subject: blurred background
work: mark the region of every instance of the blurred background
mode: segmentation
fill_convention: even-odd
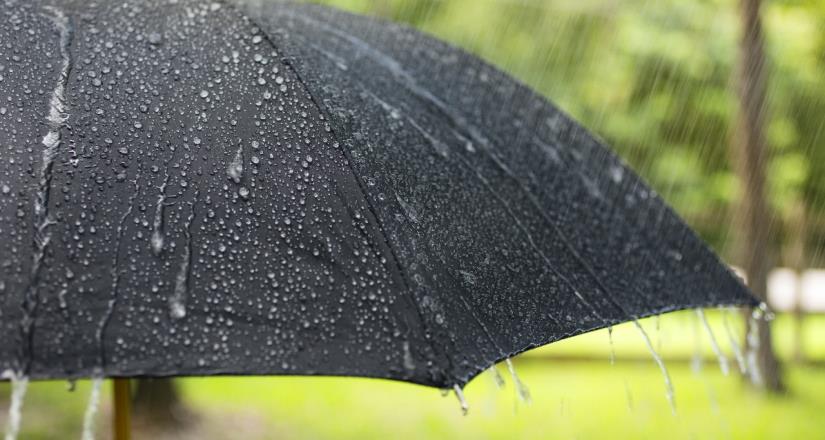
[[[468,386],[469,416],[462,416],[456,398],[420,386],[369,379],[337,378],[220,378],[141,382],[135,390],[138,438],[272,439],[379,438],[679,438],[825,438],[825,191],[825,2],[818,0],[349,0],[325,0],[320,3],[407,24],[451,42],[486,59],[538,90],[607,142],[667,200],[727,262],[736,267],[777,314],[759,359],[767,375],[761,387],[750,384],[733,368],[728,376],[722,375],[705,329],[692,311],[642,321],[670,371],[676,392],[676,415],[666,402],[664,380],[637,331],[631,327],[614,328],[612,345],[606,331],[595,332],[525,353],[513,363],[534,398],[530,406],[518,400],[506,367],[499,366],[507,384],[499,389],[492,374],[480,376]],[[25,405],[22,438],[79,437],[90,384],[32,383]],[[736,311],[708,311],[709,324],[734,367],[731,341],[744,339],[743,314]],[[110,394],[106,388],[99,418],[99,437],[109,436]]]

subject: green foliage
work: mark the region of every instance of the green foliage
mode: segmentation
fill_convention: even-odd
[[[733,209],[739,192],[728,154],[737,107],[733,86],[739,35],[737,0],[613,0],[430,0],[425,2],[396,0],[321,0],[326,4],[404,22],[454,43],[489,60],[539,90],[603,138],[648,181],[717,249],[724,252]],[[764,2],[763,15],[769,64],[769,107],[765,132],[770,148],[768,195],[779,230],[792,222],[792,205],[804,203],[811,219],[825,219],[825,2],[814,0],[776,0]],[[812,226],[811,248],[825,246],[825,221],[817,220]]]

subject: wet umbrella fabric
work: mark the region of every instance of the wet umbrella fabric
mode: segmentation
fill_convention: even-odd
[[[80,1],[38,2],[6,0],[0,14],[0,234],[4,248],[0,257],[0,368],[39,378],[239,374],[344,375],[389,378],[440,387],[461,386],[495,362],[542,344],[636,318],[684,308],[753,303],[742,284],[657,196],[594,137],[525,86],[471,55],[407,28],[316,6],[287,4],[241,5],[183,0],[92,4]]]

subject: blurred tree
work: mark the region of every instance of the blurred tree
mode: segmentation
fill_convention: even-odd
[[[735,167],[741,183],[740,198],[736,221],[739,227],[737,237],[739,251],[738,260],[747,275],[749,287],[762,301],[767,301],[767,278],[770,267],[769,261],[770,243],[770,218],[764,189],[767,152],[763,129],[766,122],[766,62],[760,14],[760,0],[740,0],[741,28],[740,51],[735,80],[739,103],[732,146]],[[758,319],[757,324],[760,343],[757,354],[759,384],[768,390],[777,392],[783,389],[778,361],[774,352],[768,319]]]
[[[187,420],[187,414],[180,398],[174,379],[158,378],[156,379],[140,379],[136,381],[136,387],[134,393],[132,409],[138,422],[158,428],[172,428],[182,426]]]

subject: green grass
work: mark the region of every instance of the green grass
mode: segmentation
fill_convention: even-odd
[[[738,378],[722,376],[715,371],[695,375],[684,366],[672,368],[671,373],[676,384],[677,415],[673,417],[664,396],[664,387],[657,370],[646,365],[598,365],[583,363],[558,365],[531,363],[519,367],[523,379],[530,385],[534,400],[531,406],[519,405],[511,388],[499,390],[486,378],[475,382],[466,390],[471,409],[468,417],[462,417],[453,395],[442,399],[435,390],[369,380],[313,379],[221,379],[185,381],[185,389],[192,402],[199,406],[220,405],[225,411],[240,411],[250,404],[276,423],[287,428],[284,432],[296,438],[501,438],[635,438],[825,438],[821,409],[825,407],[825,375],[810,369],[792,369],[787,377],[793,394],[780,398],[768,398],[747,388]],[[224,396],[219,403],[215,396]]]
[[[705,361],[701,371],[693,372],[688,362],[670,362],[669,366],[676,392],[677,415],[671,415],[661,374],[651,360],[608,362],[609,345],[606,332],[595,332],[531,352],[518,359],[515,366],[534,397],[530,406],[518,402],[505,368],[500,368],[508,383],[506,387],[498,390],[489,374],[480,375],[466,390],[471,412],[464,418],[453,394],[442,398],[437,390],[401,383],[371,379],[279,377],[184,379],[180,381],[187,404],[202,416],[199,434],[185,438],[309,439],[420,438],[468,439],[559,438],[569,439],[640,438],[706,439],[711,438],[825,438],[825,368],[788,365],[785,376],[790,392],[784,396],[767,396],[750,388],[738,375],[723,376],[714,362]],[[32,383],[25,403],[22,438],[78,438],[89,385],[81,382],[74,393],[68,393],[63,382]],[[662,318],[658,333],[653,320],[643,322],[655,345],[662,345],[662,352],[672,358],[688,357],[695,351],[690,314],[681,313]],[[629,326],[619,326],[613,335],[618,359],[634,358],[646,353],[638,334]],[[822,335],[825,319],[818,317],[809,320],[807,352],[822,353],[822,342],[813,336]],[[781,316],[776,323],[776,340],[783,353],[790,355],[791,321]],[[718,313],[709,316],[721,344],[727,338]],[[108,434],[108,389],[104,389],[101,432]],[[563,360],[567,356],[594,356],[604,361],[586,362]],[[703,339],[704,354],[711,360],[707,339]]]

